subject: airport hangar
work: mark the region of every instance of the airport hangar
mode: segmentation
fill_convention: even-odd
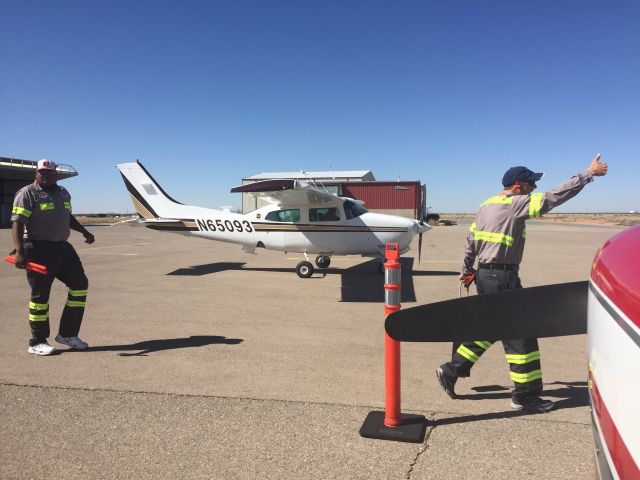
[[[34,181],[35,172],[37,161],[0,157],[0,228],[9,227],[14,196],[18,190]],[[57,172],[59,181],[79,174],[71,165],[57,164]]]
[[[298,179],[315,185],[339,196],[361,200],[369,211],[396,215],[419,220],[425,217],[426,211],[426,187],[419,181],[376,181],[371,171],[350,171],[306,172],[293,172],[262,173],[241,179],[243,185],[267,180],[282,179]],[[265,206],[267,202],[248,193],[243,193],[242,204],[242,213],[246,213]]]

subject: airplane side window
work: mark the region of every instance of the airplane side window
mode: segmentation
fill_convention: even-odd
[[[312,222],[316,221],[320,222],[327,221],[336,221],[340,220],[340,216],[338,208],[332,207],[328,208],[309,208],[309,220]]]
[[[369,211],[361,205],[355,202],[348,200],[344,200],[344,206],[345,214],[347,219],[352,219],[357,217]]]
[[[300,222],[300,209],[285,209],[283,210],[278,210],[270,212],[265,216],[266,220],[278,222]]]

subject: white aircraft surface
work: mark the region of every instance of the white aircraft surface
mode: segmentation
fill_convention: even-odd
[[[170,197],[153,178],[138,160],[137,162],[116,165],[122,176],[135,208],[148,228],[183,234],[242,245],[245,252],[254,253],[256,248],[303,253],[306,259],[295,267],[299,277],[308,279],[314,272],[314,266],[309,260],[309,254],[316,254],[315,264],[320,268],[328,268],[332,255],[360,255],[380,258],[382,265],[386,243],[398,243],[401,254],[407,252],[415,235],[419,235],[419,259],[423,233],[431,228],[428,224],[404,217],[368,212],[360,201],[334,195],[303,181],[291,179],[269,180],[233,188],[230,192],[245,192],[269,201],[269,205],[245,214],[181,204]]]

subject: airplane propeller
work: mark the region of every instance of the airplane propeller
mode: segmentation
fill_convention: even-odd
[[[504,291],[492,294],[474,296],[434,303],[400,310],[391,314],[386,318],[385,327],[387,334],[396,341],[411,342],[432,342],[488,340],[548,337],[585,334],[587,325],[587,301],[588,281],[583,281]]]
[[[422,237],[423,233],[421,232],[419,233],[418,246],[418,258],[420,264],[421,255],[422,243]]]

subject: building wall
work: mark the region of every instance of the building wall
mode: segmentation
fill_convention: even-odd
[[[414,209],[368,209],[369,212],[379,213],[383,214],[400,216],[408,218],[414,218]]]
[[[421,201],[421,193],[420,182],[416,181],[405,181],[401,182],[367,182],[342,184],[342,196],[349,197],[363,201],[365,206],[368,210],[397,215],[405,216],[409,218],[418,218]]]

